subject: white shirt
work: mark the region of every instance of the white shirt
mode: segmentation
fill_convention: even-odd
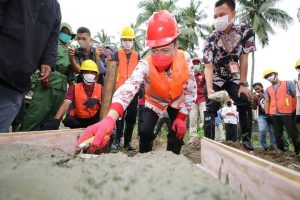
[[[149,68],[148,64],[146,60],[141,59],[132,74],[130,78],[126,80],[124,84],[116,90],[113,96],[112,103],[120,103],[123,107],[124,111],[126,109],[136,94],[139,90],[140,86],[144,81],[147,77],[149,73]],[[194,75],[194,71],[192,67],[192,63],[189,54],[185,53],[188,65],[189,71],[189,78],[187,82],[183,86],[184,99],[181,107],[180,112],[186,115],[190,112],[192,105],[195,101],[197,97],[197,90],[196,83]],[[151,104],[146,101],[144,106],[152,110],[161,118],[164,116],[165,110],[163,111]]]
[[[222,110],[221,116],[223,117],[224,121],[224,123],[233,124],[237,124],[238,122],[238,114],[236,106],[232,105],[230,107],[228,106],[223,107]],[[234,115],[226,115],[229,113],[234,113]]]

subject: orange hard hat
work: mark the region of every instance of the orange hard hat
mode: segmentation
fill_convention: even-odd
[[[146,46],[151,47],[157,47],[166,45],[172,42],[180,33],[180,31],[177,25],[176,19],[166,10],[161,10],[157,12],[152,13],[154,14],[150,17],[148,24],[146,42]]]

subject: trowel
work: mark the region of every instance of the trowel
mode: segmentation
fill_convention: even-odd
[[[76,149],[74,154],[73,157],[77,157],[76,156],[83,158],[94,158],[99,156],[100,155],[92,154],[86,154],[82,152],[92,145],[92,141],[94,140],[94,136],[86,140],[80,144],[78,145],[77,149]]]

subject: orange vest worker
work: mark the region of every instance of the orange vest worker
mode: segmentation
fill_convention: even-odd
[[[171,69],[171,74],[172,78],[170,79],[167,74],[163,70],[163,72],[158,71],[154,65],[153,65],[150,57],[146,58],[148,62],[149,68],[149,74],[146,81],[145,86],[145,95],[146,101],[160,109],[165,110],[169,105],[176,109],[180,109],[184,98],[183,91],[183,87],[184,83],[188,80],[188,64],[186,60],[185,55],[183,51],[178,50],[174,58],[173,59],[173,63]]]
[[[277,92],[275,92],[273,86],[269,86],[267,90],[269,95],[270,95],[270,105],[269,114],[276,114],[277,110],[278,110],[279,113],[285,114],[289,114],[294,112],[296,108],[296,103],[295,98],[288,94],[287,89],[287,82],[285,81],[281,81],[279,86],[278,87]]]
[[[86,108],[87,107],[83,104],[88,100],[88,97],[84,89],[83,84],[84,83],[79,83],[75,85],[75,107],[74,109],[70,111],[70,115],[74,117],[75,116],[81,118],[86,119],[94,117],[99,110],[101,108],[97,105],[90,109]],[[101,102],[101,85],[97,83],[95,83],[93,93],[91,97],[91,98],[95,98],[99,99],[99,102]]]
[[[132,51],[129,61],[128,63],[127,61],[126,54],[124,50],[120,49],[122,50],[118,50],[118,59],[119,57],[118,71],[116,87],[117,90],[121,85],[123,85],[125,82],[131,75],[138,63],[138,54],[136,51]]]

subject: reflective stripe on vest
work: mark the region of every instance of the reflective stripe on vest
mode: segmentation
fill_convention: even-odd
[[[296,108],[296,103],[295,98],[288,94],[287,83],[286,81],[281,81],[279,86],[278,87],[276,93],[275,91],[273,87],[274,86],[269,86],[267,90],[270,97],[270,105],[269,114],[275,114],[278,112],[277,111],[282,114],[289,114],[294,112]]]
[[[149,68],[149,72],[145,82],[145,100],[149,103],[155,106],[161,110],[165,110],[169,105],[176,109],[180,109],[184,98],[183,91],[183,86],[187,81],[189,76],[188,65],[185,55],[183,51],[178,50],[174,56],[171,68],[171,74],[167,75],[164,71],[162,72],[158,71],[152,63],[150,55],[145,59],[148,63]],[[169,76],[173,78],[169,78]]]
[[[83,105],[88,99],[88,97],[84,89],[83,84],[84,83],[79,83],[75,85],[75,104],[74,113],[72,110],[70,113],[72,117],[73,115],[80,118],[84,118],[85,119],[94,117],[99,110],[101,108],[97,105],[96,104],[93,108],[89,109],[84,105]],[[89,98],[97,98],[101,103],[101,85],[97,83],[95,83],[93,92],[91,97]]]
[[[132,51],[130,56],[129,63],[127,60],[126,54],[124,50],[123,49],[119,49],[121,50],[118,50],[118,56],[119,60],[118,69],[117,79],[116,88],[117,89],[122,85],[125,83],[125,82],[131,75],[138,63],[138,54],[136,51]]]

